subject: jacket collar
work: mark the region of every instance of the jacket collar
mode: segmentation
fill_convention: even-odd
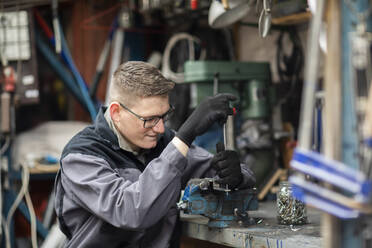
[[[100,109],[98,114],[94,125],[95,131],[97,134],[101,136],[101,138],[111,145],[115,150],[119,150],[120,148],[117,137],[113,131],[109,126],[104,116],[105,110],[106,112],[107,107],[102,106]]]

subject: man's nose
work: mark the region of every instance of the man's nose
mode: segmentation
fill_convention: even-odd
[[[164,133],[165,129],[164,123],[163,119],[160,119],[158,123],[152,128],[154,132],[155,131],[157,133]]]

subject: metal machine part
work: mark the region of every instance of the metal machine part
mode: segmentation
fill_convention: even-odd
[[[190,214],[201,215],[209,218],[208,226],[210,227],[221,228],[228,227],[235,224],[245,226],[255,224],[255,220],[249,216],[247,211],[258,210],[258,200],[256,196],[256,189],[232,190],[228,194],[224,194],[226,189],[212,178],[204,178],[202,179],[191,179],[188,183],[181,201],[177,204],[179,209],[184,211],[185,214]]]

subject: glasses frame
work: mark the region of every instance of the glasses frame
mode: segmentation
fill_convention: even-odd
[[[139,115],[135,113],[123,104],[119,102],[118,101],[119,105],[132,114],[140,120],[143,121],[143,128],[152,128],[156,126],[160,120],[161,118],[164,122],[164,118],[166,117],[173,112],[175,108],[170,104],[170,109],[164,114],[160,116],[155,116],[146,118]],[[159,119],[151,126],[150,127],[146,127],[146,122],[150,121],[156,118],[157,118]]]

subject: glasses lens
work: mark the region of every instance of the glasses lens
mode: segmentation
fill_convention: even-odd
[[[160,119],[160,117],[155,117],[151,119],[145,121],[144,126],[146,128],[150,128],[156,126],[157,122],[158,123]]]
[[[155,117],[144,121],[144,127],[147,128],[151,128],[157,125],[157,123],[161,120],[159,119],[163,119],[163,122],[165,122],[170,119],[174,111],[174,109],[171,105],[171,108],[166,114],[161,117]]]

